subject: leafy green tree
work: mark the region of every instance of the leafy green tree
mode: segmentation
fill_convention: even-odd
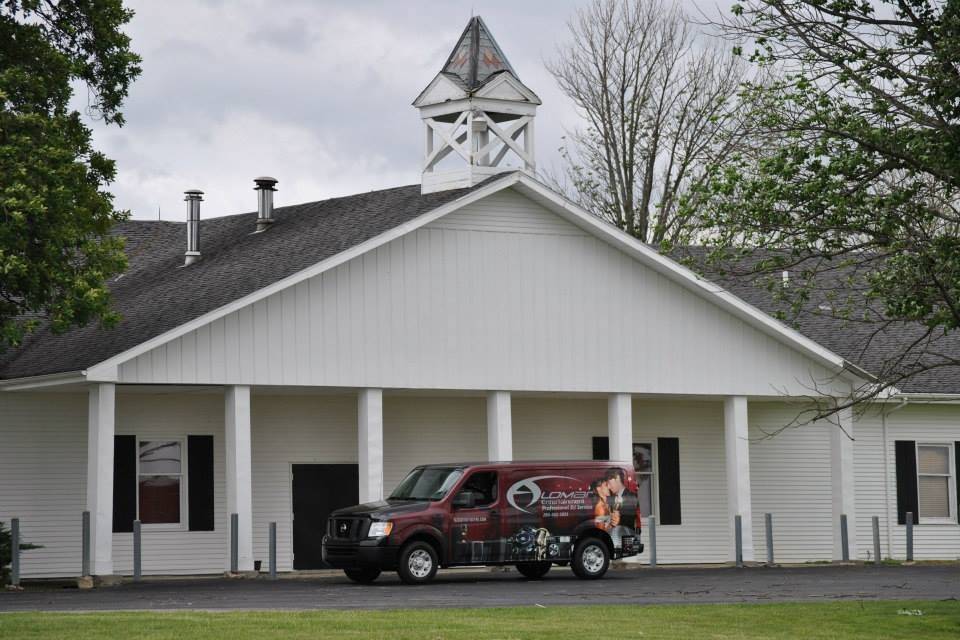
[[[81,114],[69,107],[74,85],[87,88],[90,115],[120,126],[124,121],[120,109],[130,85],[140,72],[140,58],[130,50],[130,40],[121,30],[133,15],[119,0],[0,0],[0,347],[18,344],[37,323],[47,319],[56,332],[97,319],[108,324],[116,322],[105,281],[125,268],[121,239],[108,235],[112,225],[127,214],[115,210],[105,186],[115,177],[115,164],[92,147],[90,130],[82,121]]]
[[[952,333],[960,326],[960,40],[960,1],[918,0],[750,0],[733,6],[733,15],[721,25],[726,36],[736,41],[735,51],[763,69],[768,83],[745,83],[743,103],[757,105],[748,116],[754,129],[765,132],[765,145],[752,154],[733,154],[715,168],[697,211],[710,223],[715,263],[732,260],[728,248],[761,257],[742,260],[754,273],[791,271],[791,286],[784,291],[794,312],[820,298],[823,307],[847,321],[869,323],[872,341],[887,340],[888,359],[873,368],[881,382],[866,387],[859,400],[933,370],[960,364]]]

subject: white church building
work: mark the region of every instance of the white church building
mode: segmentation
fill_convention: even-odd
[[[534,125],[540,99],[520,79],[481,19],[473,17],[443,68],[413,103],[423,121],[426,140],[421,184],[274,208],[275,179],[257,178],[257,211],[205,220],[200,191],[187,192],[188,222],[128,220],[114,230],[125,238],[130,268],[111,283],[114,305],[124,319],[112,330],[90,325],[56,335],[43,327],[0,357],[0,522],[19,517],[23,539],[44,548],[23,553],[22,574],[28,578],[78,576],[82,568],[81,513],[90,511],[90,572],[98,577],[132,574],[133,520],[142,521],[143,574],[218,574],[231,565],[231,514],[236,514],[239,570],[268,566],[268,523],[276,522],[279,570],[317,569],[325,515],[335,507],[380,499],[417,464],[471,460],[634,459],[647,512],[656,516],[659,563],[726,563],[734,558],[734,516],[742,516],[744,560],[765,558],[764,513],[773,514],[775,558],[784,563],[841,559],[840,515],[848,517],[850,557],[873,558],[872,517],[879,517],[882,556],[905,557],[905,513],[913,513],[916,559],[960,559],[960,374],[945,371],[905,389],[861,415],[841,411],[839,424],[813,424],[762,437],[793,421],[816,384],[820,392],[844,396],[870,378],[868,358],[841,326],[799,331],[776,320],[760,295],[711,282],[581,209],[536,179]]]

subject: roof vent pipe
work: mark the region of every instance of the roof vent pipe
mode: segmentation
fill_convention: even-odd
[[[267,229],[273,221],[273,194],[276,189],[277,179],[268,176],[264,176],[253,179],[256,185],[255,189],[258,193],[258,210],[257,227],[256,232],[261,232]]]
[[[203,193],[201,190],[193,189],[184,192],[185,196],[184,200],[188,203],[187,236],[187,249],[185,253],[185,265],[191,265],[200,259],[199,240],[200,210],[200,203],[203,199]]]

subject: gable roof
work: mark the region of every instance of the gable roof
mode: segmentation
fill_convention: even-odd
[[[97,375],[118,363],[214,319],[314,275],[413,230],[456,209],[502,189],[511,187],[580,227],[771,336],[832,369],[860,379],[870,378],[865,372],[824,344],[843,343],[842,333],[831,342],[814,322],[795,331],[759,309],[763,300],[741,287],[734,293],[706,279],[583,210],[523,172],[497,175],[471,188],[421,194],[419,184],[276,209],[275,222],[267,232],[254,234],[256,212],[202,221],[203,260],[189,267],[183,267],[184,224],[167,222],[129,221],[118,226],[115,232],[127,237],[128,271],[110,284],[115,307],[124,318],[118,327],[107,330],[91,325],[57,336],[45,328],[30,336],[22,347],[7,353],[0,362],[0,380],[93,370]],[[960,391],[960,383],[954,389],[938,388],[943,392]]]
[[[418,184],[278,208],[274,212],[274,222],[267,232],[255,233],[257,212],[201,220],[201,261],[184,268],[185,223],[131,220],[117,224],[113,232],[126,238],[127,272],[110,282],[113,308],[123,316],[118,326],[108,330],[92,324],[57,335],[44,326],[29,336],[21,347],[0,355],[0,380],[84,370],[207,313],[283,279],[474,191],[487,183],[481,183],[471,188],[443,191],[422,195]]]

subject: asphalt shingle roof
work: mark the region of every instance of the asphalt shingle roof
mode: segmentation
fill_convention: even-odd
[[[0,380],[83,370],[191,320],[311,266],[456,199],[502,176],[495,176],[469,189],[457,189],[422,195],[418,184],[274,209],[274,222],[266,232],[255,234],[257,212],[201,220],[201,261],[183,268],[186,234],[184,223],[132,220],[118,224],[113,232],[125,237],[129,264],[126,272],[110,284],[114,308],[123,316],[119,325],[109,330],[93,324],[58,335],[43,327],[27,338],[21,346],[0,356]]]

